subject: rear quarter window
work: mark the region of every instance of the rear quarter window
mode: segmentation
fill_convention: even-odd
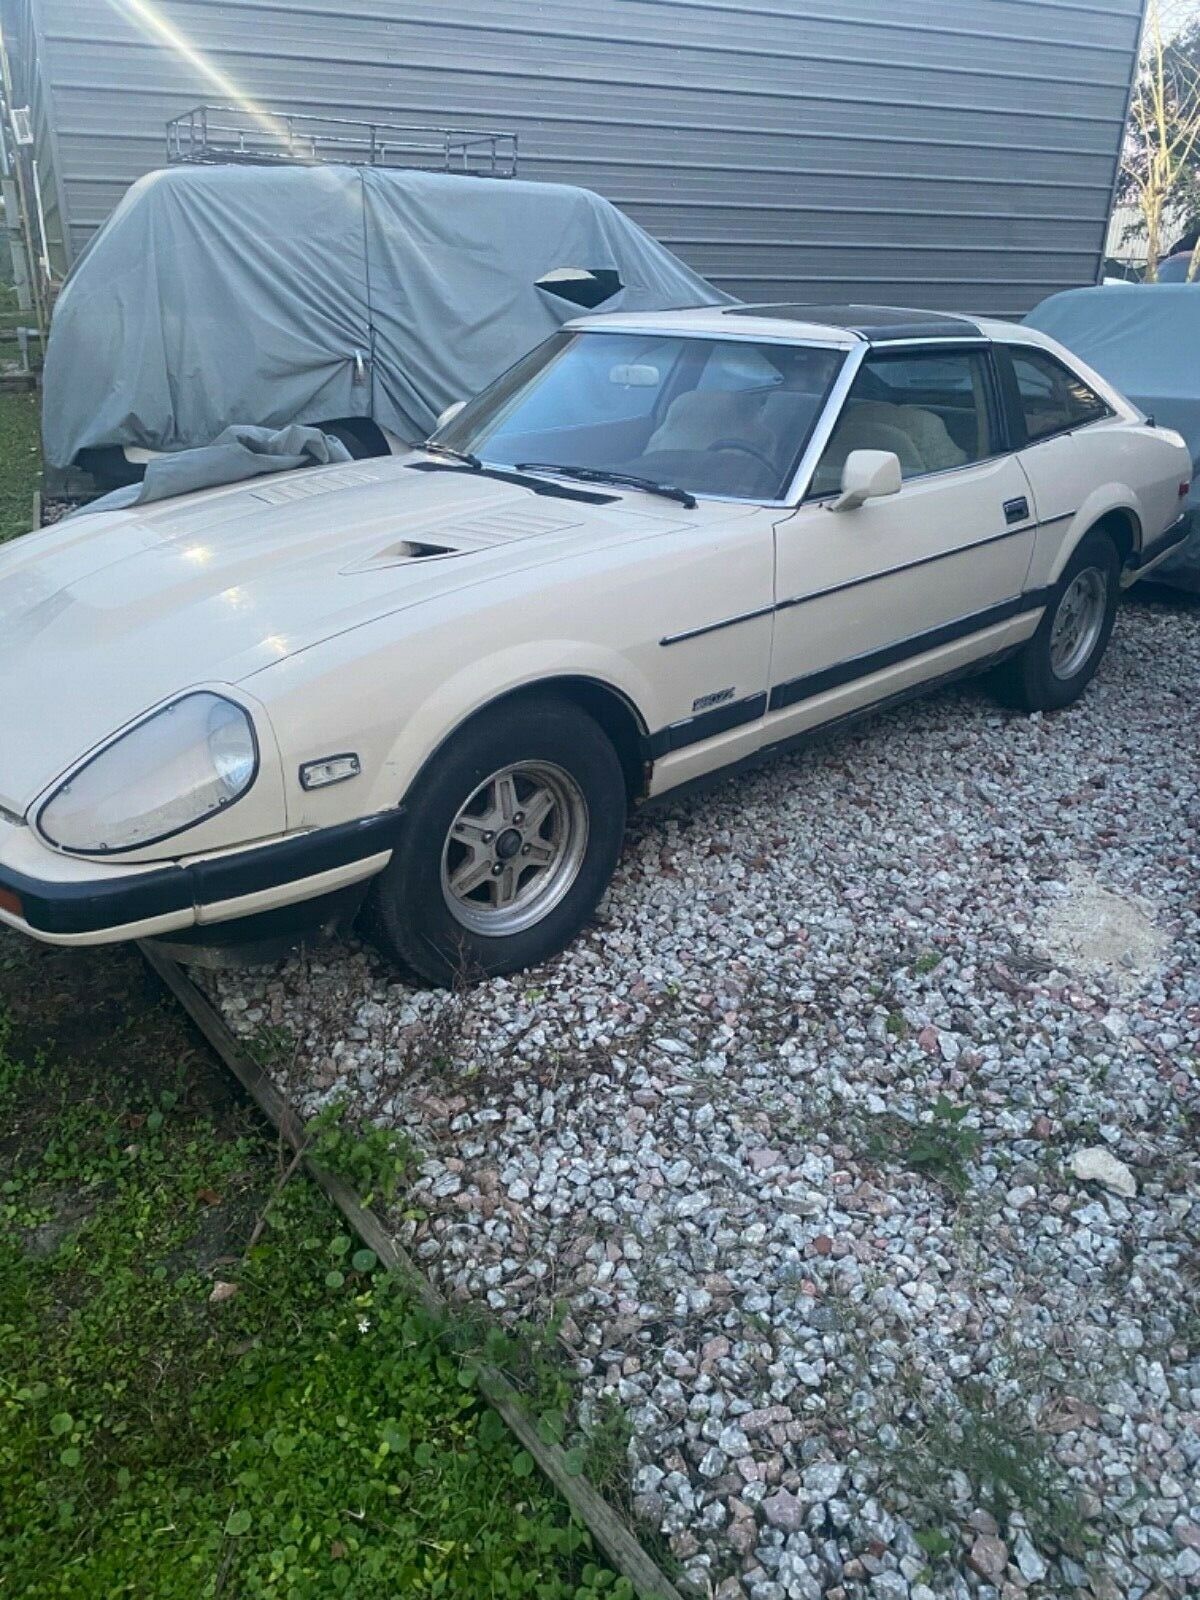
[[[1031,443],[1082,427],[1113,415],[1112,409],[1078,374],[1049,352],[1022,346],[1009,346],[1020,406],[1024,418],[1027,440]]]

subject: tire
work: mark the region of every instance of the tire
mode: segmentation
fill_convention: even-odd
[[[1113,628],[1119,595],[1120,562],[1112,538],[1101,529],[1093,529],[1083,538],[1067,564],[1035,633],[996,674],[996,685],[1005,702],[1029,711],[1057,710],[1079,699],[1098,669]]]
[[[516,698],[479,713],[438,752],[417,782],[407,804],[401,843],[375,885],[370,912],[375,934],[384,951],[420,977],[440,985],[506,973],[541,962],[568,945],[590,917],[609,882],[622,846],[626,816],[626,785],[619,757],[606,735],[587,714],[561,698],[542,696]]]

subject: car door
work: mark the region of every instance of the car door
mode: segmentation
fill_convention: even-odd
[[[783,738],[940,676],[999,650],[1031,628],[1022,597],[1035,537],[1029,485],[1010,445],[989,344],[957,341],[925,346],[873,349],[864,357],[798,510],[776,524],[777,611],[772,655],[768,740]],[[834,512],[845,457],[858,448],[891,451],[901,459],[902,487],[895,496],[870,500],[854,511]]]

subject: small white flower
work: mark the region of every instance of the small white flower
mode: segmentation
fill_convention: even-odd
[[[369,1331],[371,1324],[370,1320],[367,1316],[363,1316],[358,1319],[357,1327],[360,1334],[365,1334]]]

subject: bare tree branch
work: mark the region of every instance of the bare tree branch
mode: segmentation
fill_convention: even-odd
[[[1164,232],[1177,212],[1183,211],[1197,183],[1196,161],[1200,143],[1200,58],[1196,50],[1197,24],[1180,34],[1176,26],[1184,14],[1167,0],[1149,0],[1140,68],[1131,103],[1129,125],[1123,157],[1122,186],[1139,210],[1146,234],[1147,250],[1146,281],[1155,282],[1165,245]],[[1200,251],[1190,263],[1193,278],[1200,264]]]

